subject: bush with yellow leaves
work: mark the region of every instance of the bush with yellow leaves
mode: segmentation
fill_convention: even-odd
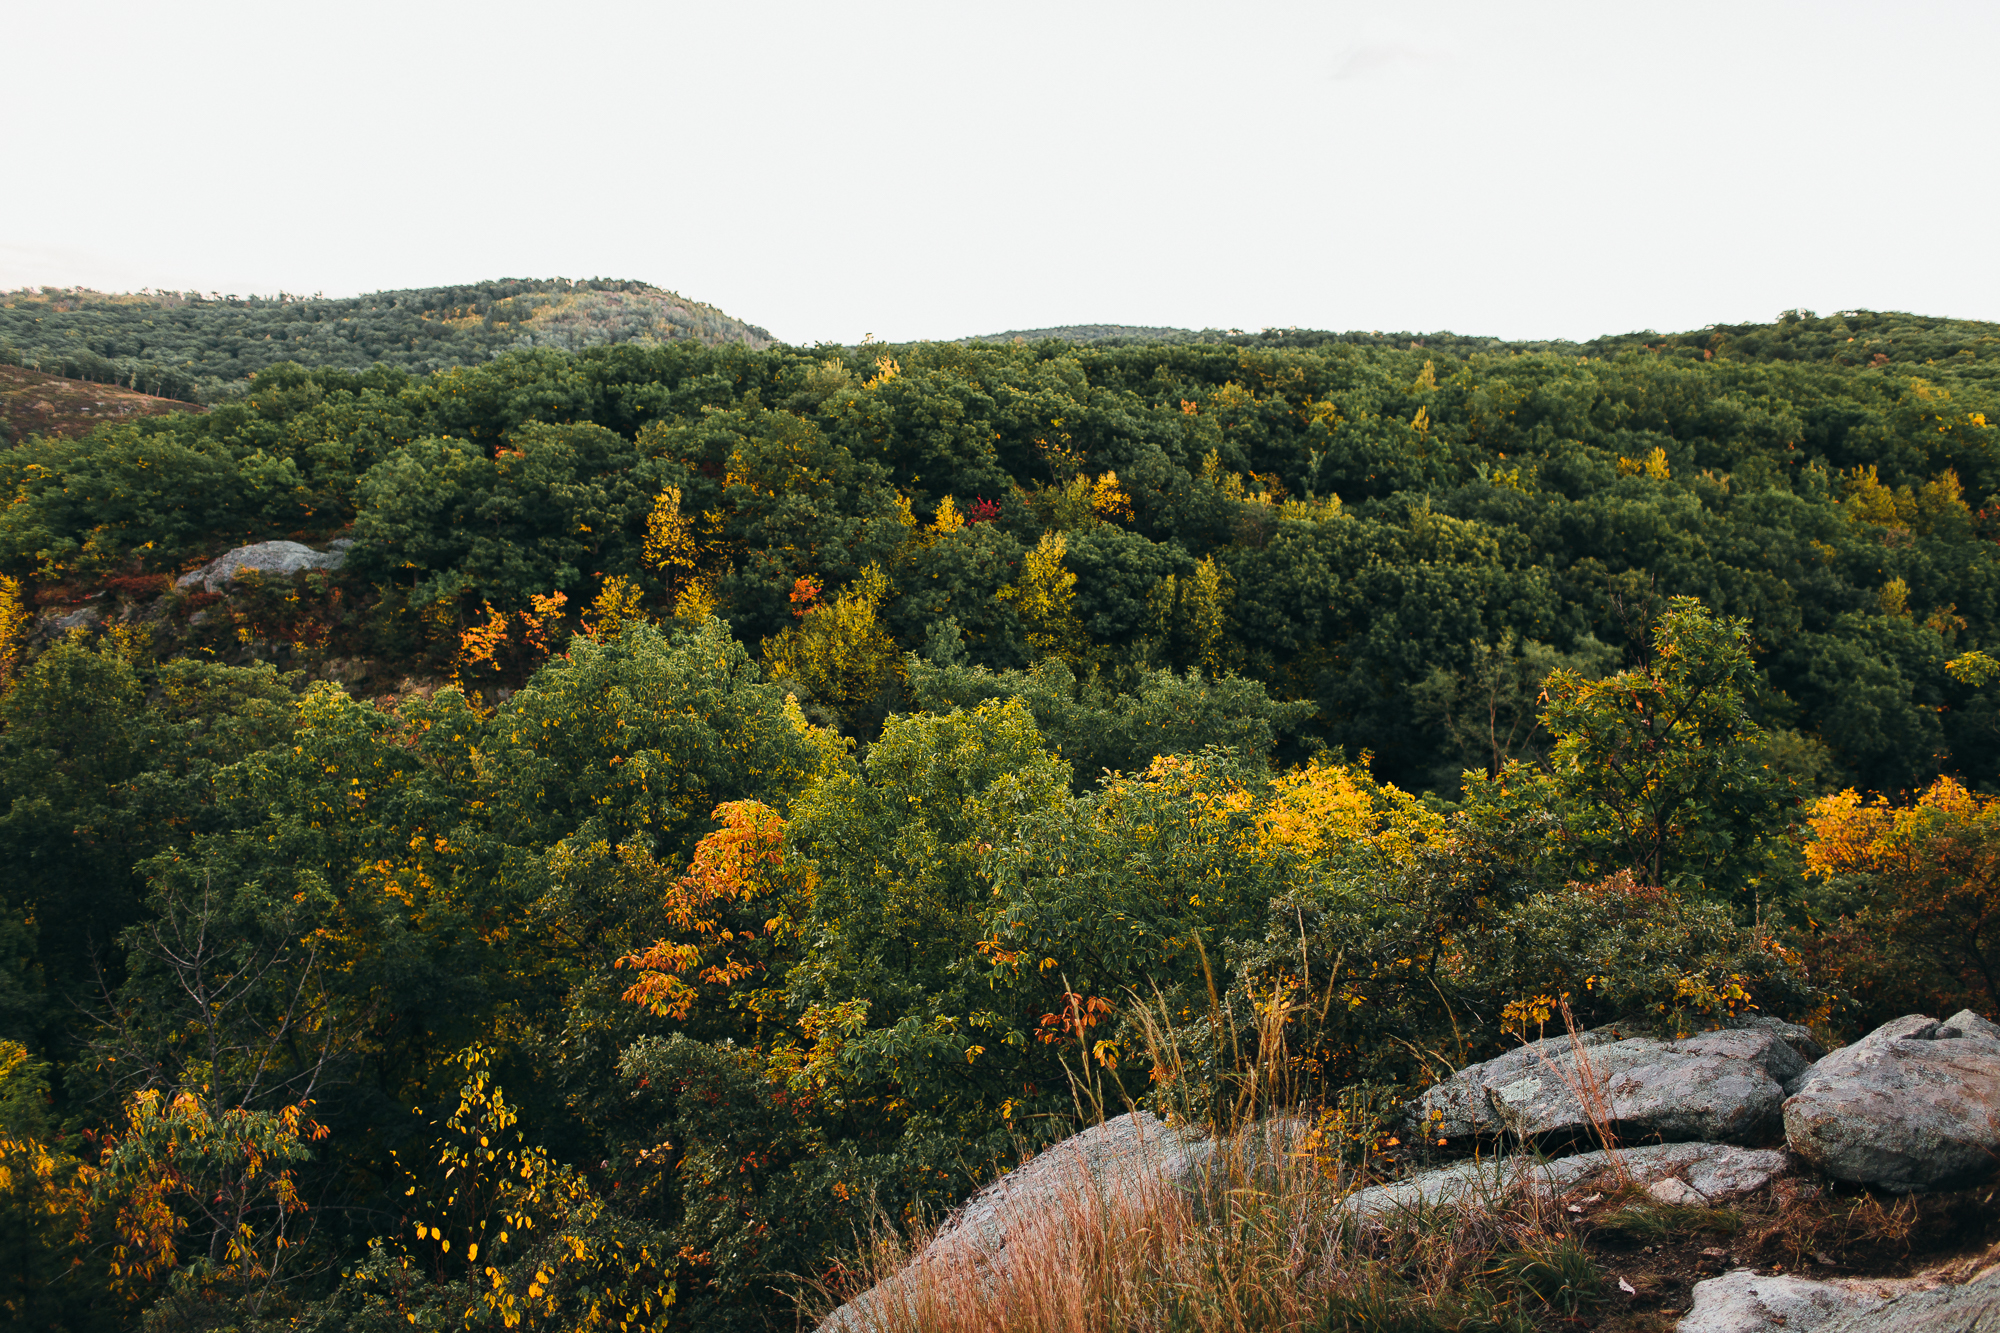
[[[1815,970],[1858,1004],[1857,1029],[1909,1012],[1944,1014],[1967,1008],[1988,1014],[2000,1000],[2000,798],[1976,794],[1949,777],[1938,779],[1914,801],[1899,803],[1849,790],[1819,798],[1810,808],[1805,858],[1810,884],[1800,944]]]
[[[448,1061],[458,1074],[456,1104],[433,1128],[436,1136],[425,1149],[396,1157],[405,1174],[404,1210],[394,1233],[372,1242],[367,1259],[349,1274],[340,1291],[316,1308],[310,1328],[516,1329],[574,1331],[664,1329],[675,1298],[673,1250],[666,1238],[642,1221],[609,1207],[578,1170],[557,1163],[544,1148],[525,1141],[518,1108],[507,1100],[490,1067],[495,1053],[475,1044]]]

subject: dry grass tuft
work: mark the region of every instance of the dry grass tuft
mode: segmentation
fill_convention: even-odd
[[[899,1272],[894,1250],[879,1250],[887,1280],[847,1327],[854,1333],[1409,1333],[1529,1330],[1587,1311],[1599,1301],[1603,1281],[1547,1194],[1519,1189],[1469,1207],[1412,1208],[1390,1219],[1364,1222],[1342,1211],[1347,1183],[1308,1152],[1273,1151],[1266,1135],[1240,1135],[1219,1152],[1209,1178],[1185,1189],[1159,1181],[1108,1198],[1082,1179],[1050,1209],[1015,1229],[993,1259],[948,1243]]]
[[[1342,1205],[1365,1176],[1321,1148],[1312,1118],[1286,1097],[1285,1006],[1276,1002],[1258,1016],[1255,1068],[1239,1070],[1230,1118],[1200,1176],[1177,1185],[1161,1172],[1107,1191],[1082,1173],[1039,1214],[1012,1227],[998,1252],[988,1255],[951,1230],[916,1239],[911,1250],[878,1239],[863,1266],[881,1285],[845,1312],[845,1333],[1476,1333],[1522,1333],[1583,1314],[1601,1300],[1602,1280],[1558,1203],[1544,1191],[1512,1186],[1467,1205],[1407,1208],[1391,1217],[1359,1219]],[[1156,1046],[1155,1064],[1172,1070],[1179,1054]],[[1155,1038],[1165,1025],[1146,1023]]]

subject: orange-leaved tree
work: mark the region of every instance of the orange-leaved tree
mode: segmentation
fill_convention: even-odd
[[[510,640],[510,615],[495,609],[490,601],[485,603],[486,621],[460,631],[455,674],[462,682],[476,668],[484,666],[499,675],[510,665],[523,678],[551,654],[550,633],[559,628],[567,600],[566,593],[531,594],[529,608],[518,613],[521,626],[519,641]]]
[[[721,826],[699,842],[686,873],[664,884],[663,903],[671,937],[658,938],[650,948],[620,957],[617,966],[635,969],[639,975],[622,997],[665,1017],[686,1021],[701,997],[704,984],[719,993],[771,971],[775,952],[791,939],[812,901],[816,879],[810,868],[786,857],[783,817],[758,801],[745,800],[722,804],[713,814]],[[665,878],[649,855],[638,848],[620,848],[617,853],[632,873]]]
[[[2000,798],[1974,794],[1949,777],[1941,777],[1913,804],[1896,807],[1881,797],[1864,798],[1852,790],[1820,798],[1811,808],[1806,856],[1808,875],[1820,883],[1808,937],[1808,954],[1827,980],[1849,991],[1877,1019],[1920,1010],[1940,1017],[1965,1007],[1990,1015],[2000,1010]]]
[[[147,1088],[128,1099],[123,1133],[109,1136],[92,1192],[98,1205],[113,1210],[113,1284],[138,1295],[165,1278],[170,1297],[204,1301],[203,1291],[218,1288],[237,1293],[254,1308],[275,1296],[306,1205],[298,1191],[294,1168],[311,1158],[309,1143],[326,1137],[327,1129],[311,1119],[303,1102],[269,1112],[211,1105],[201,1089],[183,1087],[170,1093]]]

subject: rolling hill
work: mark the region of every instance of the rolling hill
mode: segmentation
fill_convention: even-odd
[[[501,280],[466,285],[382,292],[349,298],[228,296],[165,292],[109,294],[82,289],[45,289],[0,294],[0,361],[171,398],[212,400],[266,366],[292,360],[311,368],[363,368],[381,362],[419,375],[451,366],[484,362],[506,352],[542,347],[576,351],[605,343],[694,341],[765,348],[775,341],[766,330],[733,318],[717,308],[641,282],[603,279]]]

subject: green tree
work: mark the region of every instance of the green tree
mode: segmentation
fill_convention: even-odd
[[[1745,622],[1714,616],[1694,598],[1673,598],[1652,629],[1649,653],[1641,666],[1596,681],[1564,668],[1548,676],[1544,724],[1553,738],[1547,787],[1531,782],[1516,762],[1482,787],[1480,800],[1517,783],[1551,800],[1562,818],[1565,849],[1587,875],[1627,870],[1645,883],[1661,885],[1687,881],[1734,888],[1756,875],[1756,850],[1775,831],[1787,803],[1796,798],[1793,781],[1770,768],[1764,730],[1749,711],[1756,676]]]

